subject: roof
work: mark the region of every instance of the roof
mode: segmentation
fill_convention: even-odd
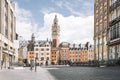
[[[35,41],[35,45],[38,45],[42,47],[42,46],[49,45],[51,46],[51,41],[41,40],[37,41]]]

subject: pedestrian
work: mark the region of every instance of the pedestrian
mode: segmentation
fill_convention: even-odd
[[[46,61],[45,65],[48,66],[48,61]]]
[[[30,63],[30,70],[32,71],[33,70],[33,66],[34,66],[33,60],[31,60]]]
[[[41,62],[40,65],[41,66],[44,64]]]
[[[3,66],[3,59],[1,62],[1,70]]]

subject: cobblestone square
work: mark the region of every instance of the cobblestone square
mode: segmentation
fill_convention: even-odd
[[[120,67],[71,67],[65,66],[61,67],[57,66],[59,67],[46,67],[40,68],[42,67],[37,67],[37,72],[33,71],[35,70],[31,71],[30,72],[29,68],[22,69],[12,70],[0,70],[0,80],[120,80]]]

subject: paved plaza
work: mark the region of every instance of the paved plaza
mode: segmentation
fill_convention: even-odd
[[[0,70],[0,80],[120,80],[120,67],[77,67],[61,66],[52,66],[48,67],[37,67],[37,72],[33,71],[35,70],[31,71],[30,72],[29,68],[22,69],[10,70]]]
[[[62,68],[63,67],[59,68],[53,69],[48,69],[49,72],[53,75],[59,80],[120,80],[120,67],[66,67]]]
[[[37,71],[36,73],[33,69],[31,72],[30,68],[21,69],[17,69],[13,70],[12,69],[10,70],[6,69],[8,70],[3,69],[5,70],[0,70],[0,80],[56,80],[53,76],[49,74],[49,72],[45,69],[38,67],[37,66]]]

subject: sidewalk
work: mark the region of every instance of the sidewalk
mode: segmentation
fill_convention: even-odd
[[[32,72],[28,66],[27,68],[23,69],[17,69],[13,70],[15,69],[9,69],[11,70],[7,69],[0,70],[0,80],[56,80],[58,79],[54,79],[56,78],[52,76],[47,70],[47,69],[39,67],[37,67],[37,71],[35,73],[35,70],[32,70]]]
[[[37,73],[40,74],[39,78],[40,76],[40,80],[56,80],[58,79],[54,79],[56,78],[52,76],[47,70],[47,69],[39,67],[37,67]],[[33,71],[34,71],[34,70],[33,69]]]

